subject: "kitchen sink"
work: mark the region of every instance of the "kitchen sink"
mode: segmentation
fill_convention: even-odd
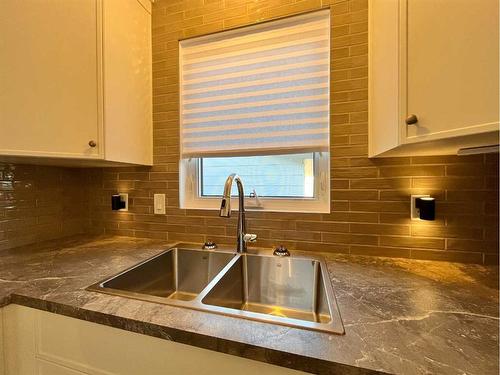
[[[249,253],[239,254],[229,249],[201,250],[192,245],[180,244],[164,252],[116,275],[87,288],[88,290],[199,310],[242,318],[343,335],[344,329],[324,260],[315,256],[294,255],[287,257],[279,257],[266,250],[253,250]]]

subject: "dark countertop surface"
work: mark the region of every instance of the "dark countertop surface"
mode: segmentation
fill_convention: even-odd
[[[359,374],[382,372],[402,374],[499,374],[498,268],[445,262],[324,254],[346,331],[344,336],[303,330],[109,295],[84,290],[88,286],[154,255],[168,248],[168,243],[162,241],[121,237],[102,236],[93,238],[76,237],[8,250],[0,252],[0,306],[15,303],[204,348],[314,373]]]

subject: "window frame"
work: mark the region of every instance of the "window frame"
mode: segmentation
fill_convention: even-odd
[[[258,197],[259,205],[255,198],[245,197],[245,209],[259,211],[294,212],[330,213],[330,156],[329,152],[314,152],[314,197],[309,198],[303,197]],[[180,179],[179,183],[180,207],[184,209],[204,209],[211,210],[220,209],[220,203],[224,186],[220,186],[221,192],[221,197],[205,196],[201,196],[200,175],[200,158],[191,158],[180,160]],[[238,209],[238,201],[237,197],[232,197],[231,202],[233,208]],[[245,195],[248,195],[248,187],[245,187]]]

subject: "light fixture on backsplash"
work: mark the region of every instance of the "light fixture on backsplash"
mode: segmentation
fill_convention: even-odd
[[[420,198],[416,198],[416,205],[419,211],[420,220],[433,221],[435,220],[435,198],[431,197],[424,197]]]
[[[411,195],[411,220],[416,220],[435,221],[435,199],[429,195]]]
[[[120,193],[118,194],[113,194],[111,198],[111,202],[112,210],[115,211],[128,211],[128,194],[126,193]]]

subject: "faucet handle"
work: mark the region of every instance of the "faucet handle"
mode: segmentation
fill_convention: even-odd
[[[257,238],[257,235],[255,234],[244,234],[243,238],[244,242],[256,242]]]
[[[217,245],[214,241],[208,240],[207,240],[202,247],[203,250],[213,250],[217,248],[218,247]]]

